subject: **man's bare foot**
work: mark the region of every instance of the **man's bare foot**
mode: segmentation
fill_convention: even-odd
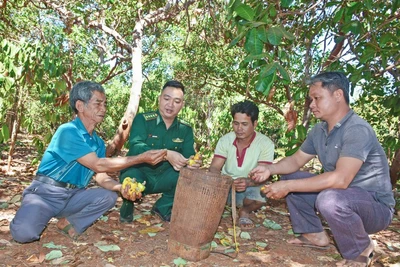
[[[344,267],[345,266],[363,267],[368,266],[372,263],[373,254],[374,250],[374,243],[372,239],[370,239],[370,243],[368,246],[356,259],[352,260],[344,259],[336,263],[336,266]]]
[[[57,222],[56,227],[65,234],[69,236],[72,239],[76,239],[78,236],[77,232],[75,230],[71,224],[70,224],[66,218],[62,218]]]
[[[287,241],[290,244],[302,246],[317,247],[326,248],[329,244],[329,238],[325,231],[317,233],[305,233],[298,237]]]

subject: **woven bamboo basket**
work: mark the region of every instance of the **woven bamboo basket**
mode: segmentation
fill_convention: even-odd
[[[218,228],[227,199],[229,191],[233,181],[230,176],[211,173],[204,169],[195,169],[183,168],[180,172],[175,195],[174,204],[172,211],[170,227],[170,234],[168,242],[168,250],[173,253],[185,259],[193,261],[198,261],[206,258],[210,255],[211,243]]]

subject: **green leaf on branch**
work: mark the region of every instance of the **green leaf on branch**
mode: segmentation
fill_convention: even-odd
[[[228,48],[229,49],[236,45],[246,34],[246,31],[241,31],[243,32],[240,32],[238,36],[233,39],[229,45]]]
[[[236,14],[242,18],[247,20],[250,21],[254,19],[255,13],[253,9],[249,6],[245,4],[241,4],[235,8],[235,12],[238,13]]]
[[[279,71],[281,75],[284,80],[290,81],[290,77],[288,72],[279,64],[277,62],[276,66]]]
[[[305,140],[307,132],[307,130],[303,125],[299,125],[296,127],[298,135],[298,140],[302,141]]]
[[[274,73],[270,75],[265,77],[260,78],[256,84],[256,90],[263,93],[264,95],[268,95],[269,93],[276,76],[276,72],[272,72]]]
[[[243,59],[243,62],[252,62],[254,60],[258,60],[262,59],[269,58],[269,54],[267,53],[263,53],[261,54],[256,54],[258,55],[251,54]]]
[[[333,19],[333,20],[335,23],[339,22],[342,18],[344,13],[344,9],[343,8],[339,8],[339,9],[336,13]]]
[[[294,0],[281,0],[281,6],[285,8],[288,8],[293,4]]]
[[[255,29],[253,29],[249,31],[246,38],[245,48],[248,53],[255,54],[261,54],[263,49],[263,43],[258,37],[257,30]]]
[[[1,137],[0,139],[4,140],[2,141],[6,141],[10,138],[10,134],[9,129],[7,125],[8,124],[3,124],[2,126],[1,133]]]
[[[279,45],[282,39],[283,35],[283,33],[280,27],[272,27],[267,30],[267,37],[270,44],[275,45]]]
[[[267,33],[265,28],[263,27],[259,27],[257,30],[257,34],[259,39],[265,43],[269,42],[268,41]]]
[[[355,35],[357,35],[361,34],[362,30],[362,26],[360,22],[358,21],[350,21],[350,22],[343,26],[342,29],[345,33],[351,32]]]
[[[262,68],[261,72],[260,73],[260,77],[263,78],[269,76],[275,72],[277,68],[277,64],[278,63],[275,62],[271,63]]]

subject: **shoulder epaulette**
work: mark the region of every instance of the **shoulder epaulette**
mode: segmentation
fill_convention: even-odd
[[[192,127],[191,124],[183,120],[179,119],[179,122],[184,125],[190,127]]]
[[[159,115],[155,112],[147,112],[149,113],[144,113],[143,116],[145,119],[147,121],[156,119],[158,116]]]

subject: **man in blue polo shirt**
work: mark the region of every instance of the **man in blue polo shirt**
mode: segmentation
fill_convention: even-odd
[[[133,201],[141,197],[141,193],[130,195],[127,190],[122,190],[121,184],[108,175],[107,172],[114,172],[138,163],[148,163],[154,165],[164,160],[166,150],[152,150],[136,156],[109,158],[104,157],[106,149],[104,141],[96,134],[94,128],[104,120],[106,112],[106,98],[104,88],[99,84],[88,81],[78,82],[70,91],[70,105],[76,114],[76,118],[72,121],[61,125],[57,130],[44,154],[35,178],[30,186],[24,190],[22,203],[10,225],[10,231],[15,241],[22,243],[32,242],[38,239],[52,217],[59,218],[57,226],[62,232],[71,238],[75,239],[89,227],[99,217],[115,205],[118,196],[116,192],[120,192],[123,197]],[[86,189],[92,176],[101,188]]]
[[[284,174],[278,182],[268,185],[264,191],[269,198],[286,198],[294,233],[300,233],[299,237],[289,240],[288,243],[293,245],[325,249],[329,248],[329,239],[316,212],[320,213],[328,223],[338,248],[343,258],[336,266],[369,266],[373,257],[374,244],[369,235],[387,228],[391,222],[395,203],[391,187],[387,158],[371,126],[351,110],[349,104],[349,81],[343,73],[337,72],[324,72],[311,78],[309,89],[309,96],[312,101],[310,107],[315,117],[322,120],[311,129],[305,141],[297,152],[293,155],[285,158],[275,164],[255,168],[249,175],[256,181],[261,182],[267,179],[271,174]],[[318,175],[297,171],[317,155],[322,164],[324,172]]]

